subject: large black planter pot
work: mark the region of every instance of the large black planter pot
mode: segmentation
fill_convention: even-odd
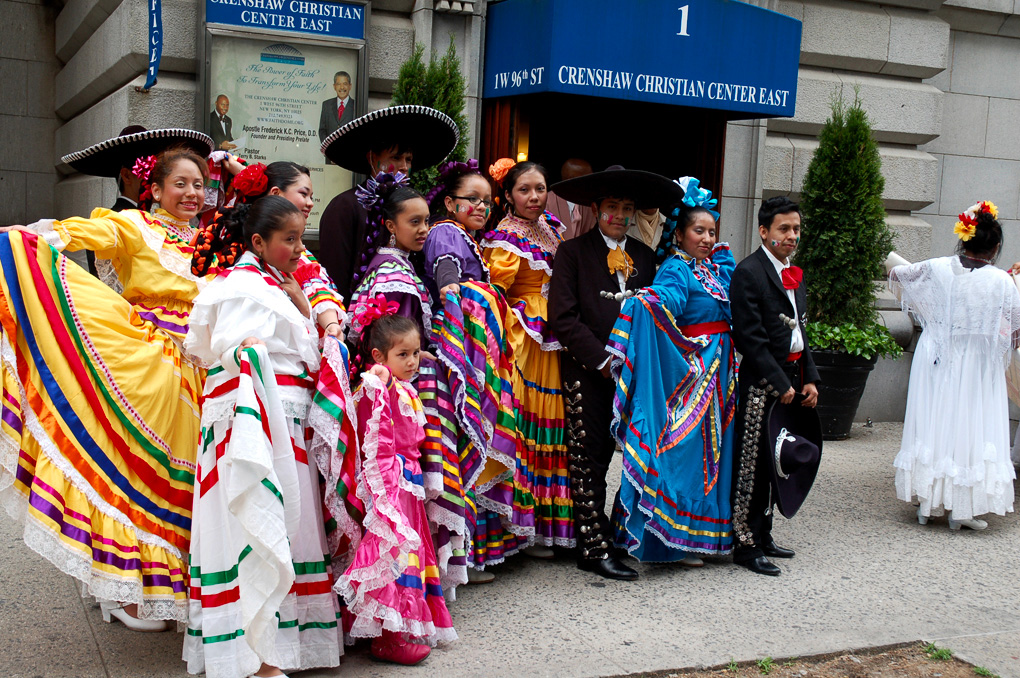
[[[877,361],[877,357],[867,359],[842,352],[823,350],[812,350],[812,354],[821,378],[817,408],[820,419],[824,440],[840,440],[848,438],[869,375]]]

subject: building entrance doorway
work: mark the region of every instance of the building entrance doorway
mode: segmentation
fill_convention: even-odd
[[[556,93],[541,93],[484,100],[480,163],[486,168],[499,158],[528,159],[544,165],[550,171],[550,182],[558,181],[561,164],[571,156],[587,160],[597,172],[613,164],[658,173],[674,179],[686,175],[698,177],[702,185],[720,196],[727,115],[724,111]]]

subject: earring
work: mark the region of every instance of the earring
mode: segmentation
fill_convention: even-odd
[[[396,246],[396,242],[395,235],[391,233],[388,243],[388,247],[392,248]]]

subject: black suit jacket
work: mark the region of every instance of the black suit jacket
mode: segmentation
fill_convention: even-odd
[[[115,212],[118,212],[129,209],[138,209],[137,205],[122,196],[118,196],[118,198],[110,209]]]
[[[730,290],[732,317],[732,339],[737,350],[741,353],[740,376],[742,385],[771,386],[779,396],[793,386],[782,367],[788,357],[793,330],[780,318],[780,314],[793,318],[794,311],[776,269],[763,250],[759,248],[739,263],[733,273]],[[804,338],[805,347],[802,358],[804,383],[818,383],[820,379],[806,340],[804,325],[806,317],[806,286],[802,283],[795,292],[797,308],[797,320]]]
[[[338,120],[337,111],[337,97],[334,97],[322,102],[318,132],[320,143],[330,134],[343,125],[355,119],[355,100],[350,97],[344,111],[342,118]]]
[[[356,186],[336,196],[327,206],[320,217],[319,228],[319,238],[320,248],[317,259],[329,274],[346,303],[350,301],[352,289],[351,283],[354,273],[361,265],[360,258],[366,244],[368,214],[356,198]]]
[[[223,126],[221,126],[218,114],[214,111],[210,112],[209,127],[210,136],[214,141],[214,150],[220,150],[220,146],[224,141],[228,141],[232,142],[234,139],[232,135],[232,121],[229,116],[225,116],[225,121],[226,132],[224,135]]]
[[[549,321],[553,333],[570,355],[586,369],[596,370],[609,355],[605,346],[621,309],[621,302],[599,295],[602,291],[617,294],[620,290],[616,274],[610,274],[607,262],[609,249],[598,227],[584,234],[560,244],[555,257],[549,293]],[[627,237],[625,251],[632,258],[636,271],[627,281],[627,290],[634,290],[651,285],[655,274],[655,255],[651,249],[635,238]]]

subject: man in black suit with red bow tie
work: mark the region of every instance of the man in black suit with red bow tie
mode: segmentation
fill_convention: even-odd
[[[789,264],[800,240],[801,217],[798,205],[784,196],[764,200],[757,215],[762,246],[738,264],[732,278],[730,294],[733,322],[732,339],[742,357],[739,374],[740,396],[738,415],[736,476],[734,480],[733,520],[736,544],[733,552],[734,562],[760,574],[776,576],[782,571],[767,558],[791,558],[795,552],[777,545],[772,536],[772,505],[770,450],[764,441],[767,406],[774,398],[789,404],[798,391],[804,396],[802,406],[813,407],[817,404],[819,376],[803,331],[806,318],[806,292],[800,268]]]

